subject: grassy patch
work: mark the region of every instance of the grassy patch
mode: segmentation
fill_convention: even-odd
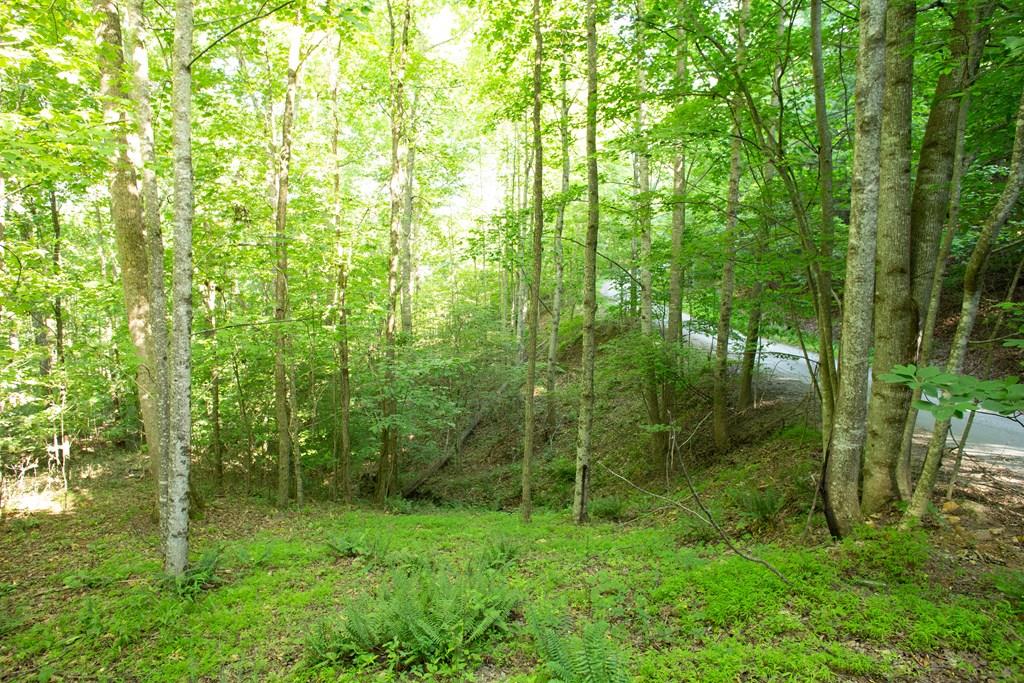
[[[302,513],[276,511],[256,501],[231,500],[212,506],[195,528],[194,572],[183,586],[162,580],[155,529],[145,522],[148,492],[129,488],[101,494],[74,513],[0,528],[0,671],[17,681],[51,677],[157,681],[214,680],[364,680],[505,681],[584,680],[588,670],[605,672],[593,680],[679,681],[1010,678],[1024,667],[1020,633],[1020,574],[1009,570],[993,575],[971,595],[958,593],[925,574],[934,552],[925,533],[868,529],[841,544],[804,545],[781,524],[767,537],[753,520],[786,520],[796,495],[783,476],[757,469],[749,460],[704,471],[697,482],[709,505],[740,543],[782,570],[790,584],[725,550],[716,535],[679,512],[644,513],[642,499],[600,498],[610,520],[637,512],[629,524],[599,521],[582,528],[571,525],[566,512],[538,510],[532,524],[524,527],[515,514],[468,508],[450,510],[405,505],[400,514],[311,503]],[[774,499],[747,503],[732,495],[735,490],[757,491]],[[744,476],[766,483],[758,489],[735,489]]]

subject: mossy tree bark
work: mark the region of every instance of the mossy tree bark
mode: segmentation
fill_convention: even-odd
[[[823,489],[826,519],[831,533],[836,537],[848,536],[860,519],[860,504],[858,492],[862,456],[866,433],[867,392],[872,325],[876,239],[878,214],[882,97],[884,88],[886,39],[885,28],[887,0],[864,0],[860,6],[860,29],[855,97],[856,101],[854,153],[851,195],[851,219],[848,240],[841,348],[841,371],[830,447],[826,452],[825,476]]]
[[[879,380],[879,375],[890,372],[894,365],[912,362],[916,335],[916,313],[910,291],[911,212],[911,132],[916,4],[913,0],[892,0],[889,6],[886,27],[886,68],[882,120],[879,200],[875,265],[874,322],[874,359],[871,369],[873,376],[868,414],[867,434],[864,455],[861,506],[863,515],[874,514],[897,497],[896,470],[911,391],[906,386]]]
[[[963,296],[959,321],[954,336],[946,366],[946,373],[958,374],[962,371],[966,351],[977,315],[985,271],[995,239],[1010,217],[1024,187],[1024,92],[1022,94],[1016,118],[1015,133],[1010,169],[1003,191],[982,227],[964,274]],[[936,420],[921,474],[904,517],[904,524],[921,518],[927,509],[941,463],[950,424],[950,420]]]

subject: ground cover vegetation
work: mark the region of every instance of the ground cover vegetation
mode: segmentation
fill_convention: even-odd
[[[1018,680],[1024,665],[1020,634],[1024,559],[1024,390],[1021,386],[1024,146],[1024,12],[1014,3],[978,1],[533,0],[174,0],[61,0],[0,5],[0,680],[437,680],[441,681]]]

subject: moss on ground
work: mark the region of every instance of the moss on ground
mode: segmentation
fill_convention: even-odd
[[[126,480],[80,492],[70,513],[8,519],[0,528],[0,615],[0,677],[12,680],[448,680],[547,680],[525,615],[542,612],[577,628],[601,621],[637,681],[829,680],[1017,680],[1024,664],[1020,625],[1019,574],[1002,569],[998,581],[973,580],[971,594],[960,594],[928,571],[936,548],[925,532],[871,531],[837,545],[802,533],[809,500],[797,477],[786,477],[773,454],[806,448],[804,435],[787,431],[700,473],[698,485],[732,535],[787,576],[788,585],[764,569],[729,552],[713,534],[701,533],[680,509],[625,493],[613,507],[632,521],[573,527],[563,510],[542,510],[527,527],[511,512],[416,505],[408,515],[316,504],[302,511],[279,512],[253,499],[215,499],[195,526],[196,555],[218,548],[220,561],[213,580],[189,597],[160,581],[156,527],[148,520],[148,490],[142,482]],[[397,569],[426,559],[435,566],[464,567],[475,557],[507,558],[502,574],[521,597],[509,629],[454,665],[413,670],[373,656],[328,668],[309,665],[307,640],[318,625],[374,591]],[[782,496],[782,506],[773,518],[756,520],[734,493],[741,481],[760,491],[765,482]],[[671,495],[689,505],[683,492]]]

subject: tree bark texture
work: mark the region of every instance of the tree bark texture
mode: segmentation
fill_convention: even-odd
[[[826,453],[825,480],[823,490],[826,517],[831,534],[840,537],[848,535],[860,520],[859,484],[862,456],[866,435],[867,392],[872,325],[875,259],[880,177],[882,95],[884,90],[886,41],[885,28],[887,0],[862,0],[860,7],[860,33],[857,65],[854,154],[851,193],[851,219],[848,240],[841,348],[841,368],[831,444]]]

